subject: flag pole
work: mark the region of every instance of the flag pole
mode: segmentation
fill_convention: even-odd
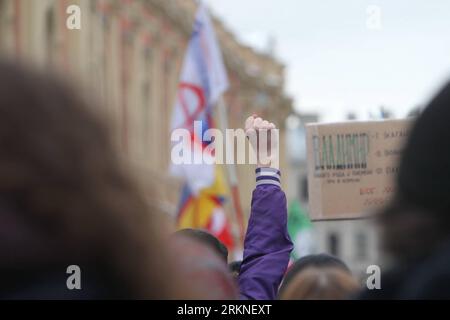
[[[237,221],[239,226],[240,236],[240,242],[242,246],[244,242],[245,233],[244,222],[244,218],[241,206],[236,169],[234,161],[230,164],[225,164],[227,169],[228,177],[232,199],[233,207],[235,211]],[[219,115],[219,121],[222,132],[225,136],[228,125],[228,118],[226,106],[223,96],[220,96],[217,103],[217,108]],[[230,146],[226,146],[227,149]]]

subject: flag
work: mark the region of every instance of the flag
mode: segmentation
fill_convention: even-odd
[[[179,229],[190,228],[205,229],[215,236],[231,250],[233,246],[233,239],[231,235],[229,226],[223,206],[225,201],[226,188],[224,175],[221,166],[215,166],[216,178],[213,184],[209,187],[202,189],[198,195],[194,196],[187,186],[184,186],[180,203],[180,208],[177,219]]]
[[[172,129],[192,126],[194,120],[205,120],[220,97],[228,88],[229,84],[222,58],[221,52],[216,39],[212,24],[205,6],[201,4],[198,9],[194,23],[193,31],[189,42],[183,64],[175,107],[172,117]]]
[[[184,59],[172,117],[171,126],[172,130],[181,128],[189,130],[191,134],[191,140],[189,144],[193,146],[190,150],[190,156],[192,160],[198,157],[204,156],[204,150],[208,143],[203,142],[202,138],[205,131],[214,127],[213,116],[213,110],[220,97],[228,89],[228,79],[220,50],[215,35],[212,23],[205,6],[200,3],[195,19],[193,29]],[[229,229],[229,224],[223,207],[226,192],[224,175],[220,166],[209,164],[204,162],[199,163],[181,164],[172,164],[170,170],[172,175],[182,178],[185,182],[181,196],[177,218],[179,228],[192,228],[205,229],[217,237],[230,249],[233,244]],[[196,121],[200,121],[200,126],[194,125]],[[209,158],[214,154],[207,154]]]
[[[291,258],[295,260],[307,255],[312,254],[313,250],[312,228],[312,224],[308,216],[302,208],[300,204],[296,199],[290,203],[288,210],[288,232],[294,244],[294,249],[291,254]]]

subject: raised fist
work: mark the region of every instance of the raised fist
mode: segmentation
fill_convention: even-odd
[[[251,144],[253,149],[256,154],[257,164],[258,167],[270,167],[279,168],[279,151],[278,147],[279,131],[274,124],[255,115],[251,115],[245,122],[245,133]]]

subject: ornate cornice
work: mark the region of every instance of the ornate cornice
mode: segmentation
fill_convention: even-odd
[[[147,29],[152,35],[152,41],[159,42],[170,50],[176,51],[182,49],[187,42],[191,33],[193,21],[197,7],[196,0],[138,0],[129,5],[127,0],[113,0],[114,12],[120,16],[125,13],[133,20],[132,27]],[[268,54],[259,52],[248,46],[241,43],[219,18],[212,16],[216,32],[221,45],[225,62],[230,71],[239,77],[241,86],[266,91],[285,98],[283,93],[284,81],[284,65]]]

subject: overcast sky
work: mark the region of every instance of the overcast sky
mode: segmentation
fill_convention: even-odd
[[[294,98],[296,109],[301,112],[317,111],[325,122],[343,120],[348,112],[355,112],[359,119],[368,119],[369,113],[376,114],[381,104],[392,110],[396,117],[402,117],[415,106],[425,104],[433,93],[450,77],[450,0],[339,0],[205,0],[208,5],[243,42],[264,50],[270,37],[276,38],[276,56],[287,65],[287,93]],[[378,8],[380,13],[379,25],[376,18]]]

